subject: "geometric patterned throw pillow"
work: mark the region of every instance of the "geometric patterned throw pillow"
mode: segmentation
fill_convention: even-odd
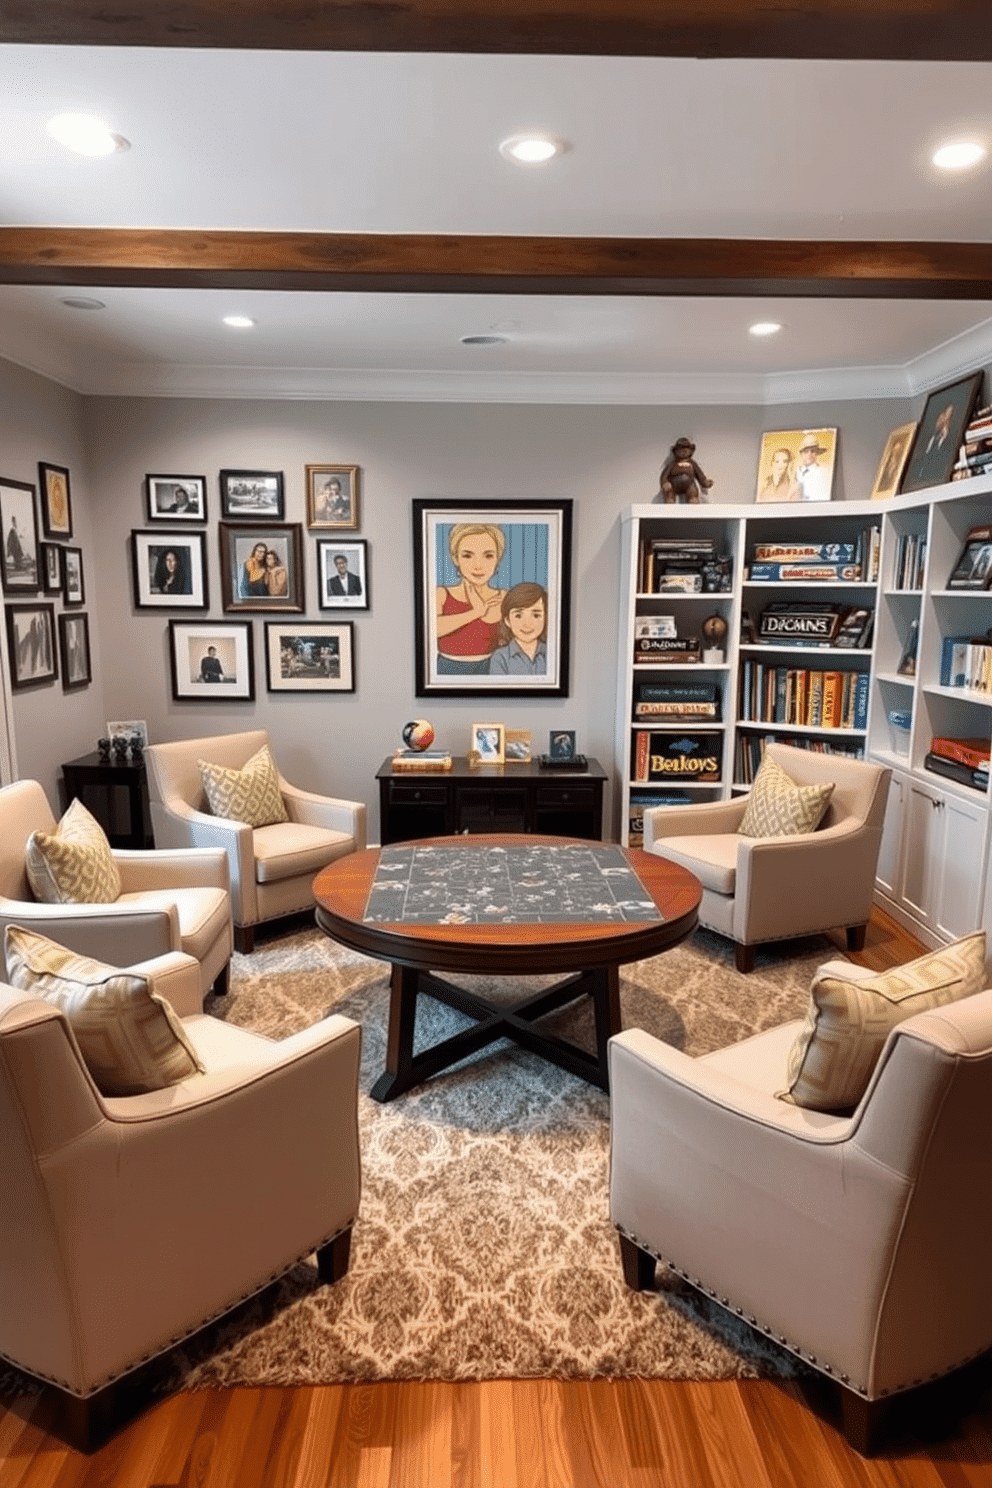
[[[10,984],[58,1007],[67,1018],[84,1061],[98,1089],[106,1096],[132,1095],[165,1088],[205,1070],[174,1011],[165,999],[152,992],[145,977],[114,968],[77,954],[29,930],[8,925],[3,941]]]
[[[240,770],[198,761],[202,781],[212,813],[217,816],[259,827],[289,820],[279,787],[277,770],[268,746],[263,746]]]
[[[838,1113],[854,1109],[867,1087],[889,1031],[907,1018],[979,992],[984,984],[986,938],[983,930],[908,963],[860,981],[844,975],[843,963],[829,963],[814,974],[808,1014],[790,1053],[786,1089],[778,1097],[807,1108]]]
[[[767,753],[763,758],[749,794],[744,815],[738,829],[740,835],[757,838],[803,835],[814,831],[822,819],[834,789],[833,782],[816,785],[798,786]]]
[[[108,839],[100,825],[80,801],[74,798],[52,835],[35,830],[26,843],[25,864],[29,884],[37,900],[47,903],[114,903],[121,895],[122,881]]]

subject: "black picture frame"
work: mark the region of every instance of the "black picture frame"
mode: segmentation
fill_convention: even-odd
[[[984,374],[980,369],[930,394],[927,400],[899,486],[899,492],[903,494],[947,483],[958,458],[963,434],[981,393]]]
[[[11,690],[18,691],[52,683],[58,679],[58,664],[53,603],[45,602],[6,605],[5,610]]]
[[[303,537],[301,524],[271,524],[267,526],[248,526],[220,523],[219,530],[222,606],[225,612],[303,612],[304,606]],[[270,584],[257,565],[266,562],[268,553],[274,553],[277,561],[272,567],[274,582]],[[256,565],[256,577],[252,577],[249,569]],[[258,549],[266,550],[259,557]]]
[[[40,590],[38,529],[35,506],[35,488],[32,484],[0,477],[0,559],[4,593],[12,596],[37,594]]]
[[[68,468],[39,460],[39,496],[43,530],[46,538],[64,539],[73,537],[73,529],[70,484],[70,473]]]
[[[144,484],[148,523],[183,524],[208,521],[206,478],[201,475],[169,474],[152,474],[145,475]]]
[[[62,591],[63,603],[68,606],[79,606],[85,602],[85,591],[82,548],[75,546],[61,546]]]
[[[222,519],[240,524],[282,522],[285,515],[284,480],[283,472],[224,469],[219,472],[221,511]]]
[[[265,622],[265,646],[267,690],[272,693],[287,692],[355,693],[356,687],[353,621],[316,622],[305,620]]]
[[[86,688],[92,680],[88,615],[84,612],[59,614],[58,619],[59,649],[63,692],[68,692]]]
[[[950,590],[967,591],[986,590],[992,587],[992,524],[971,529],[968,533],[961,552],[948,578],[946,587]]]
[[[63,585],[62,572],[61,545],[51,542],[41,542],[39,546],[39,571],[41,592],[47,595],[61,596]]]
[[[168,635],[172,696],[173,701],[193,701],[209,703],[223,703],[233,701],[255,701],[253,627],[250,621],[219,622],[206,620],[173,620],[168,621]]]
[[[572,499],[485,501],[416,499],[412,502],[415,610],[415,688],[417,697],[565,697],[569,686]],[[507,613],[544,610],[544,634],[513,636],[501,611],[512,590],[521,603]],[[475,619],[479,623],[473,636],[449,639]],[[443,623],[459,613],[467,616],[462,625],[443,629]],[[475,604],[487,607],[479,616],[471,615],[470,590]],[[534,648],[528,656],[520,646]]]
[[[370,605],[367,542],[361,539],[318,539],[316,543],[318,607],[322,610],[370,610]]]
[[[167,609],[206,610],[209,606],[206,545],[207,533],[202,530],[188,532],[133,529],[130,538],[133,596],[135,610]]]

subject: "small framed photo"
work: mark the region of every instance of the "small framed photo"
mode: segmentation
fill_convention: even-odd
[[[78,547],[63,546],[61,550],[62,582],[63,602],[67,605],[80,605],[84,603],[84,589],[82,549]]]
[[[984,373],[980,370],[930,394],[925,405],[899,487],[901,494],[948,482],[959,454],[963,434],[980,395]]]
[[[136,609],[185,608],[202,610],[208,608],[208,595],[206,553],[206,532],[169,533],[142,530],[131,530],[131,552],[134,605]]]
[[[359,539],[343,540],[317,539],[318,607],[325,610],[341,608],[369,610],[367,542]]]
[[[173,701],[194,700],[204,702],[224,702],[232,700],[254,700],[253,628],[250,622],[218,622],[169,620],[169,633],[172,691]]]
[[[2,539],[2,567],[4,592],[10,594],[36,594],[40,587],[38,552],[39,548],[33,485],[18,481],[0,479],[0,535]]]
[[[490,722],[472,723],[471,732],[470,752],[478,757],[480,764],[504,763],[505,753],[505,728],[502,723]]]
[[[948,578],[946,587],[950,590],[985,590],[992,587],[992,524],[969,529],[963,548]]]
[[[825,502],[831,500],[838,433],[836,428],[764,432],[762,436],[755,501],[759,503],[800,502]]]
[[[219,530],[222,602],[224,611],[302,611],[304,607],[303,543],[301,524],[286,524],[261,528],[246,528],[221,522]]]
[[[67,468],[44,462],[39,462],[40,503],[44,535],[48,538],[67,538],[73,536],[70,490],[70,474]]]
[[[570,761],[576,756],[576,730],[554,730],[549,733],[549,758],[553,761]]]
[[[312,464],[305,467],[307,506],[307,524],[310,529],[332,528],[340,530],[357,530],[359,526],[359,467],[355,465],[322,465]]]
[[[532,735],[530,730],[506,728],[505,732],[504,747],[504,757],[505,763],[529,763],[532,759]]]
[[[50,603],[10,604],[6,606],[6,625],[12,690],[19,690],[56,681],[58,674],[58,662],[56,651],[54,605]]]
[[[62,573],[61,548],[57,543],[40,543],[40,575],[42,592],[48,595],[62,595]]]
[[[285,515],[283,473],[234,470],[221,470],[219,475],[221,500],[221,518],[242,523],[282,521]]]
[[[354,627],[352,622],[265,622],[267,687],[269,692],[355,692]]]
[[[204,476],[194,475],[178,475],[146,474],[145,487],[148,521],[162,523],[205,522],[207,518],[206,480]]]
[[[67,692],[83,688],[92,682],[91,668],[88,617],[85,613],[66,614],[62,613],[58,617],[59,645],[63,690]]]
[[[896,427],[890,432],[883,450],[870,499],[885,499],[897,493],[918,424],[914,421]]]
[[[106,726],[106,734],[112,745],[118,740],[124,740],[129,744],[136,737],[142,749],[148,745],[148,728],[145,720],[124,720],[122,721],[107,721]]]

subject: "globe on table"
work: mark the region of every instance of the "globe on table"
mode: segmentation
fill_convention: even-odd
[[[422,719],[408,721],[402,728],[402,738],[405,745],[412,750],[419,751],[429,748],[435,738],[435,732],[431,723]]]

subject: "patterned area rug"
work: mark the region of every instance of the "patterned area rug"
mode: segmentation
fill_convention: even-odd
[[[605,1094],[505,1041],[385,1106],[366,1094],[383,1067],[389,969],[305,928],[261,943],[252,955],[234,957],[231,995],[211,1012],[279,1039],[335,1010],[362,1023],[364,1049],[359,1095],[364,1189],[348,1275],[336,1287],[318,1287],[315,1265],[307,1263],[169,1356],[167,1387],[305,1385],[376,1380],[623,1377],[698,1379],[794,1375],[802,1368],[790,1356],[659,1267],[655,1292],[635,1294],[625,1286],[607,1206],[609,1107]],[[812,970],[838,952],[821,937],[761,954],[751,976],[736,974],[731,945],[701,930],[685,945],[622,971],[621,998],[625,1026],[639,1026],[691,1053],[706,1052],[803,1013]],[[422,998],[417,1041],[434,1042],[468,1023],[461,1015]],[[583,1038],[583,1012],[557,1014],[559,1031]],[[501,979],[463,978],[465,984],[496,1000]],[[506,993],[520,996],[519,980]]]

